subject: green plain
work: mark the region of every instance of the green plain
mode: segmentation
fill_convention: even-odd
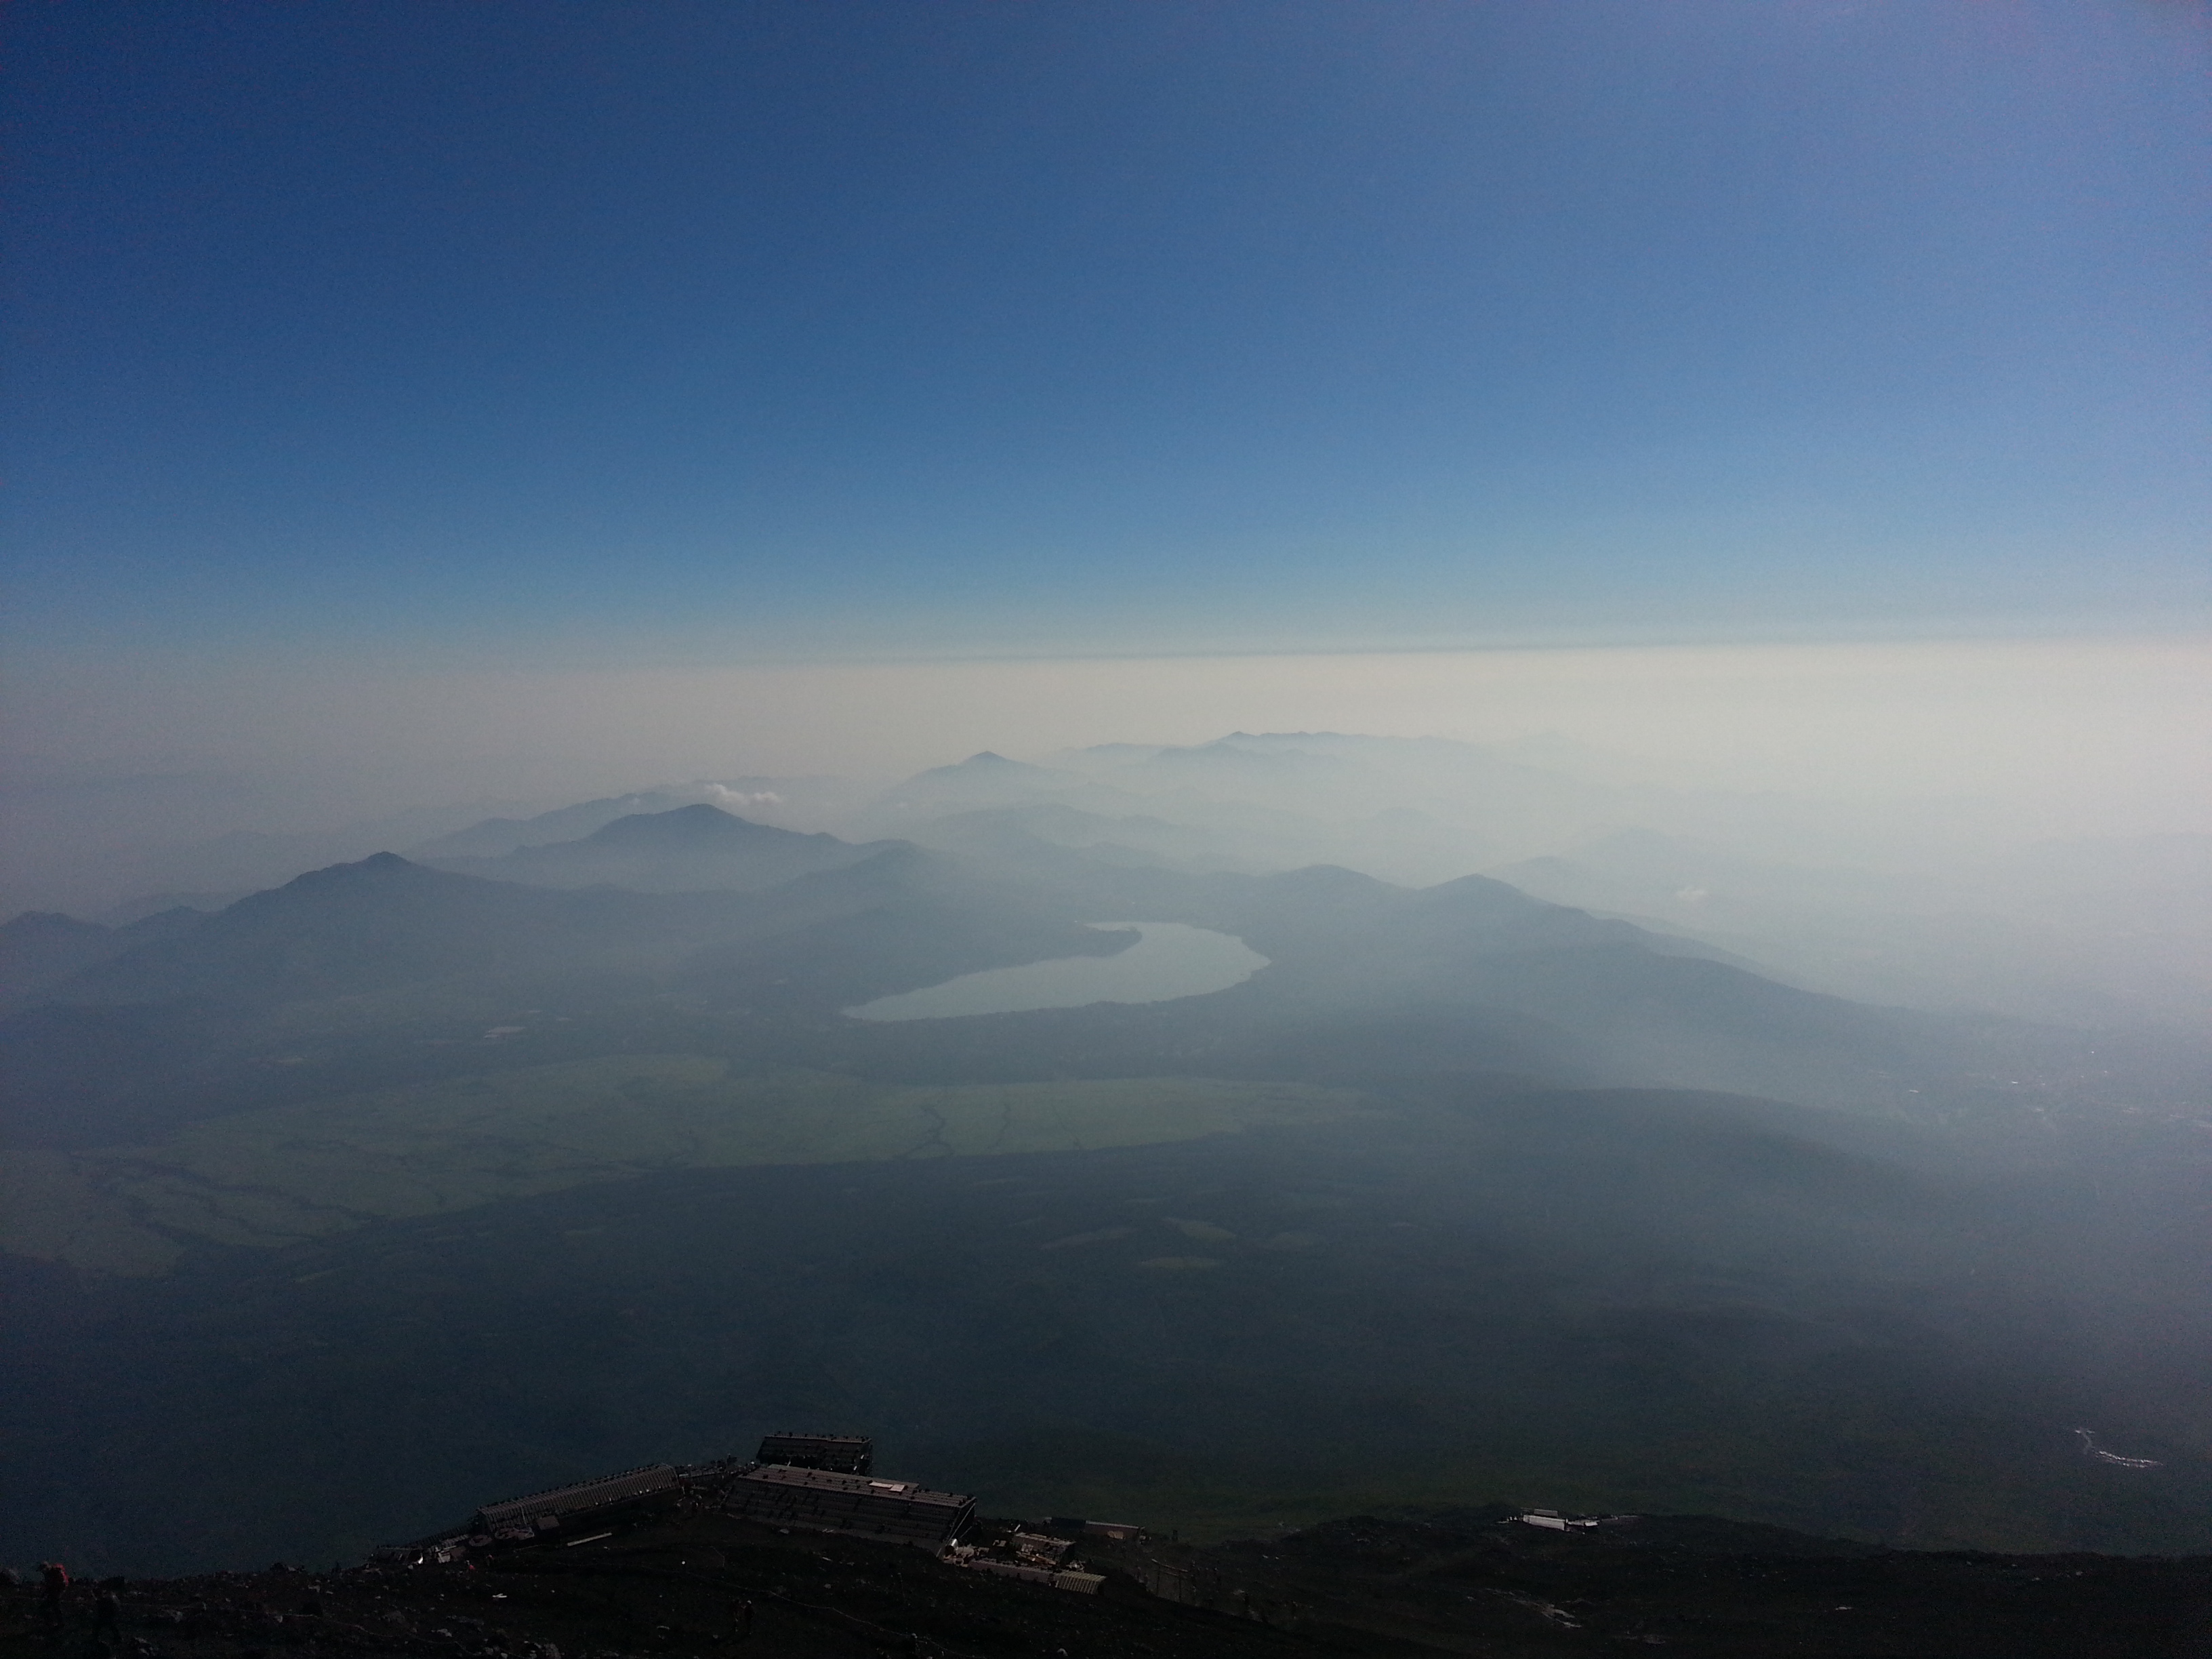
[[[807,1070],[732,1076],[726,1061],[693,1054],[605,1056],[228,1115],[191,1125],[163,1145],[70,1152],[21,1151],[0,1153],[0,1249],[112,1274],[166,1273],[192,1241],[274,1248],[392,1218],[427,1215],[672,1170],[1080,1151],[1176,1141],[1268,1125],[1323,1122],[1372,1109],[1357,1092],[1294,1085],[1171,1078],[928,1087],[881,1085]]]

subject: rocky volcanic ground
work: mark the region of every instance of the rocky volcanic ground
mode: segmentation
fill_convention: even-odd
[[[915,1550],[761,1527],[710,1512],[672,1508],[630,1516],[593,1543],[521,1548],[471,1565],[301,1569],[73,1586],[57,1629],[31,1584],[7,1593],[0,1659],[588,1659],[905,1654],[925,1659],[1199,1659],[1199,1656],[1404,1655],[1554,1656],[1668,1650],[1686,1656],[1923,1656],[1936,1659],[2212,1655],[2212,1559],[1899,1553],[1698,1517],[1643,1518],[1562,1536],[1481,1510],[1333,1522],[1278,1539],[1207,1547],[1083,1539],[1078,1554],[1107,1581],[1096,1597],[990,1577],[940,1563]]]

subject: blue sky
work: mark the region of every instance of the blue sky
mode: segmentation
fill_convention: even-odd
[[[16,651],[85,666],[145,653],[593,664],[914,654],[1336,649],[1512,642],[1836,638],[2200,628],[2208,619],[2207,22],[2193,5],[1911,0],[1474,0],[554,3],[77,3],[9,7],[6,483]]]

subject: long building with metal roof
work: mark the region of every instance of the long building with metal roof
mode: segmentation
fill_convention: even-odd
[[[972,1497],[929,1490],[910,1482],[882,1480],[830,1470],[770,1465],[749,1469],[731,1483],[724,1505],[732,1515],[763,1523],[912,1545],[933,1551],[943,1549],[972,1522],[975,1509]]]

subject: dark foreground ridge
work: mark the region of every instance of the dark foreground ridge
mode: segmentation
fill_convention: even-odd
[[[1667,1650],[1687,1656],[1924,1656],[1931,1659],[2212,1655],[2212,1559],[1898,1552],[1705,1516],[1577,1517],[1500,1507],[1398,1512],[1327,1522],[1278,1538],[1195,1547],[1113,1522],[975,1519],[969,1499],[868,1474],[863,1442],[818,1438],[811,1467],[731,1461],[686,1468],[661,1465],[485,1506],[459,1528],[328,1573],[279,1564],[264,1571],[8,1590],[0,1659],[641,1659],[908,1655],[927,1659],[1199,1659],[1202,1656],[1541,1656]]]

